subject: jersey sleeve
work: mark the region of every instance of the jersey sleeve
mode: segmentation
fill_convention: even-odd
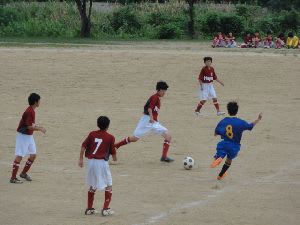
[[[248,123],[247,121],[243,121],[243,130],[250,130],[251,131],[253,129],[254,125],[253,123]]]
[[[217,76],[214,69],[213,70],[213,80],[216,80],[217,78]]]
[[[113,135],[112,138],[110,148],[110,154],[112,155],[116,155],[115,141],[115,137]]]
[[[88,147],[90,143],[91,138],[91,134],[89,134],[82,144],[82,147],[86,149],[88,149]]]
[[[149,109],[150,107],[153,111],[155,107],[158,100],[158,96],[156,95],[155,95],[150,98],[150,102],[148,108]]]

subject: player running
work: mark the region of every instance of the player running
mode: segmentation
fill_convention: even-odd
[[[27,173],[32,165],[36,157],[36,147],[35,142],[33,136],[33,131],[40,131],[45,134],[46,130],[44,127],[36,125],[35,122],[35,110],[40,104],[40,96],[35,93],[31,93],[28,99],[29,106],[23,114],[18,126],[17,131],[15,151],[15,159],[13,163],[12,174],[10,179],[10,183],[15,183],[19,184],[24,183],[16,177],[19,167],[21,161],[24,156],[29,155],[29,157],[25,165],[23,170],[20,175],[20,177],[28,181],[32,181],[31,177]]]
[[[223,179],[226,175],[226,172],[229,168],[231,164],[233,159],[237,156],[240,150],[240,143],[242,136],[243,131],[248,130],[252,130],[255,125],[262,119],[262,113],[260,113],[258,117],[254,122],[250,123],[236,117],[238,111],[239,105],[235,102],[230,102],[227,104],[227,108],[229,116],[220,121],[215,129],[215,136],[220,135],[223,140],[217,144],[216,153],[214,157],[215,160],[211,163],[211,168],[214,168],[220,164],[225,157],[227,157],[225,163],[222,168],[222,169],[217,178],[219,180]]]
[[[167,156],[171,140],[171,136],[168,132],[167,128],[161,125],[158,119],[158,113],[161,105],[160,98],[164,96],[169,86],[163,81],[159,81],[156,85],[157,92],[149,98],[144,107],[143,117],[141,117],[135,130],[133,136],[127,137],[115,145],[117,149],[122,146],[127,144],[131,142],[136,142],[142,137],[149,133],[153,133],[161,135],[164,139],[161,160],[163,162],[173,162],[174,160]]]
[[[217,115],[219,116],[225,114],[225,113],[220,111],[219,105],[214,87],[213,86],[213,81],[215,80],[221,84],[224,87],[224,83],[218,79],[213,67],[211,66],[212,62],[212,57],[204,57],[204,61],[205,65],[202,69],[200,73],[198,78],[200,86],[199,89],[199,95],[200,101],[197,106],[195,110],[196,115],[201,115],[200,111],[203,106],[206,102],[207,100],[212,99],[215,107],[217,111]]]
[[[78,165],[83,168],[83,154],[88,159],[87,166],[87,178],[86,180],[89,187],[88,195],[87,208],[85,211],[85,215],[90,215],[96,212],[93,206],[94,196],[97,189],[105,190],[105,200],[103,205],[102,214],[104,216],[111,216],[114,212],[109,207],[112,196],[112,178],[108,162],[110,154],[112,155],[113,161],[117,161],[116,153],[114,145],[115,141],[115,137],[107,132],[110,122],[109,118],[105,116],[100,116],[97,120],[97,126],[101,129],[90,132],[88,136],[82,144]]]

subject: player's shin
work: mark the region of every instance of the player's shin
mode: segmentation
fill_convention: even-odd
[[[214,100],[213,103],[218,113],[220,110],[219,104],[217,100]]]
[[[105,200],[103,205],[103,209],[108,209],[109,207],[110,201],[111,203],[112,193],[112,189],[110,188],[108,189],[106,189],[105,192]]]
[[[30,159],[28,159],[26,163],[22,172],[22,174],[26,174],[29,170],[34,161]]]
[[[13,163],[12,174],[11,179],[15,179],[20,165],[20,162],[19,162],[15,160]]]
[[[171,143],[167,140],[164,140],[163,148],[162,153],[162,157],[165,158],[167,157],[170,144]]]
[[[232,163],[226,162],[225,163],[222,168],[221,172],[219,173],[219,177],[222,177],[226,172],[229,168],[231,164]]]
[[[127,144],[130,143],[130,139],[131,138],[127,137],[125,138],[121,141],[116,144],[115,145],[116,150],[117,149],[122,146]]]
[[[87,208],[89,209],[93,208],[93,204],[94,200],[95,190],[91,188],[88,192],[88,197]]]

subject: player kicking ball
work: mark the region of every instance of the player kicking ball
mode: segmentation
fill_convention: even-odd
[[[213,81],[215,80],[223,86],[224,86],[224,83],[218,79],[213,67],[211,66],[212,62],[212,58],[210,57],[204,57],[204,62],[205,66],[202,68],[198,78],[200,86],[199,89],[199,95],[200,101],[197,106],[195,110],[196,115],[201,115],[200,111],[203,106],[206,102],[207,100],[212,99],[215,107],[217,111],[217,115],[220,116],[220,115],[224,115],[225,113],[220,111],[220,109],[215,90],[213,86]]]
[[[19,184],[24,183],[16,177],[19,167],[21,161],[24,156],[29,155],[29,157],[25,165],[23,170],[20,175],[20,177],[28,181],[32,181],[31,177],[27,173],[31,167],[33,163],[36,158],[36,147],[35,142],[33,136],[33,131],[40,131],[45,134],[47,130],[41,126],[35,125],[35,110],[40,104],[40,96],[35,93],[31,93],[28,99],[29,106],[23,114],[18,126],[17,131],[15,151],[15,159],[13,163],[12,174],[10,179],[10,183],[14,183]]]
[[[112,176],[110,170],[108,161],[110,155],[112,155],[113,161],[117,161],[116,153],[114,145],[115,141],[115,137],[107,132],[110,122],[109,118],[105,116],[100,116],[97,120],[97,126],[101,129],[90,132],[88,136],[82,144],[78,165],[83,168],[83,154],[88,159],[87,164],[87,177],[86,181],[89,188],[88,194],[87,209],[85,210],[85,214],[88,215],[94,214],[96,212],[93,206],[94,196],[97,189],[105,190],[105,200],[103,205],[102,214],[104,216],[111,216],[114,212],[109,207],[111,201],[112,195]]]
[[[163,81],[159,81],[156,85],[156,93],[149,98],[144,106],[144,112],[138,123],[138,124],[134,132],[133,136],[127,137],[115,145],[117,149],[124,145],[132,142],[136,142],[142,137],[150,133],[161,135],[164,139],[163,147],[162,152],[161,161],[169,163],[174,161],[172,158],[168,157],[168,152],[171,140],[171,136],[168,132],[167,128],[161,125],[158,119],[158,115],[161,104],[159,99],[164,96],[169,86]]]
[[[222,168],[217,178],[219,180],[223,179],[226,175],[226,172],[229,168],[231,164],[233,159],[237,156],[240,150],[240,143],[242,136],[243,131],[248,130],[252,130],[255,125],[262,119],[262,113],[260,113],[258,117],[254,122],[250,123],[236,117],[238,111],[239,105],[235,102],[230,102],[227,104],[227,108],[229,116],[220,121],[215,129],[215,136],[220,135],[223,140],[217,144],[216,153],[214,157],[215,160],[211,163],[211,168],[215,168],[220,164],[225,157],[227,157],[225,163]]]

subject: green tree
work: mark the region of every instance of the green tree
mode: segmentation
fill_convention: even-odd
[[[92,4],[92,0],[79,0],[75,0],[80,15],[81,21],[81,29],[80,36],[83,37],[90,37],[91,31],[91,20]],[[87,2],[89,1],[89,7],[87,10]]]

